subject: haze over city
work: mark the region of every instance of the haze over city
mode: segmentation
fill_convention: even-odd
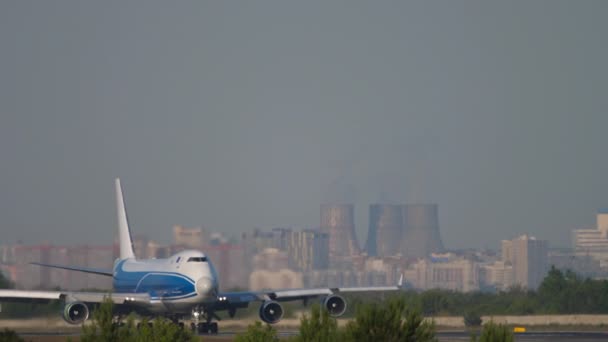
[[[356,229],[360,245],[366,240],[369,204],[381,202],[406,203],[437,202],[442,239],[446,248],[497,247],[501,241],[527,232],[548,241],[551,246],[569,246],[572,229],[594,225],[596,209],[608,207],[608,160],[606,156],[608,61],[606,2],[543,1],[510,3],[460,2],[237,3],[151,2],[143,7],[134,2],[4,1],[0,3],[0,226],[4,244],[16,241],[66,243],[112,241],[116,224],[112,181],[121,176],[134,232],[169,242],[172,224],[194,225],[236,236],[255,227],[318,227],[321,202],[354,202]]]

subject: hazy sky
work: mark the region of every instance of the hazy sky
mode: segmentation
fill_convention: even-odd
[[[240,1],[0,1],[0,242],[109,243],[116,227],[113,178],[121,176],[134,231],[168,243],[171,224],[200,225],[232,235],[256,227],[268,228],[277,226],[318,227],[320,202],[330,200],[354,200],[359,243],[363,245],[367,236],[368,204],[380,201],[438,202],[442,235],[446,248],[498,246],[500,240],[527,232],[550,241],[551,246],[569,246],[571,229],[593,225],[596,208],[608,207],[608,2],[604,1]]]

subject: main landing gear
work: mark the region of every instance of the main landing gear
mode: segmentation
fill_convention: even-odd
[[[204,322],[200,322],[198,323],[191,323],[191,328],[192,330],[197,332],[200,334],[217,334],[218,332],[218,326],[217,322],[209,322],[211,323]]]
[[[192,331],[201,334],[218,334],[218,326],[217,322],[212,322],[213,313],[209,312],[205,312],[201,307],[197,307],[192,310],[192,321],[190,325]],[[201,318],[205,320],[204,322],[200,322]]]

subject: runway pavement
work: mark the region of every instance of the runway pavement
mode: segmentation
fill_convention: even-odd
[[[573,332],[535,332],[519,333],[515,335],[515,341],[538,342],[560,341],[577,342],[591,342],[608,341],[608,332],[590,332],[586,331],[582,332],[577,331]],[[62,337],[76,337],[81,334],[78,332],[71,334],[66,334],[63,332],[33,332],[29,333],[20,333],[19,335],[27,339],[32,339],[36,341],[56,341]],[[440,342],[454,341],[470,341],[470,333],[465,331],[441,331],[436,334]],[[225,331],[206,340],[229,341],[238,333],[234,331]],[[296,331],[280,331],[280,336],[288,337],[296,334]]]

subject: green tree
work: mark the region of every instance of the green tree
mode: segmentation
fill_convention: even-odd
[[[564,311],[565,304],[562,300],[565,292],[569,292],[568,289],[569,286],[565,276],[562,272],[553,266],[552,266],[547,275],[541,283],[538,289],[538,294],[540,302],[543,307],[545,312],[550,313],[559,313]]]
[[[268,342],[279,341],[276,329],[269,325],[270,324],[262,325],[261,321],[257,321],[253,324],[250,324],[247,329],[245,333],[241,334],[237,334],[234,340],[236,342]]]
[[[1,271],[0,273],[0,289],[9,289],[14,288],[14,284],[7,278],[5,276]]]
[[[145,342],[195,341],[196,339],[189,330],[181,328],[172,322],[158,317],[151,322],[145,317],[139,324],[135,324],[135,316],[130,314],[125,322],[120,319],[115,319],[114,312],[114,305],[111,299],[107,298],[93,313],[93,318],[90,324],[82,326],[82,333],[80,339],[83,342],[104,342],[108,341]]]
[[[514,335],[509,328],[505,325],[495,323],[491,321],[483,325],[483,327],[480,335],[478,339],[474,336],[470,337],[472,342],[514,342]]]
[[[172,322],[167,320],[160,317],[156,317],[152,323],[151,330],[152,338],[147,337],[143,336],[145,338],[141,338],[136,342],[145,342],[149,341],[158,342],[187,341],[193,341],[197,340],[197,337],[193,336],[189,329],[180,328],[180,327]]]
[[[18,336],[16,332],[12,330],[6,328],[1,332],[0,333],[0,341],[3,342],[25,342],[23,341],[25,340]]]
[[[359,309],[354,320],[348,323],[344,332],[346,340],[353,341],[415,341],[420,342],[433,341],[437,341],[435,337],[435,327],[433,322],[425,321],[420,313],[415,310],[408,310],[403,297],[397,297],[380,304],[363,305]]]
[[[482,319],[478,312],[474,310],[467,310],[464,315],[463,317],[465,326],[468,327],[477,327],[481,326],[482,322]]]
[[[111,298],[106,298],[92,314],[93,315],[91,323],[82,325],[82,333],[80,338],[82,342],[102,342],[119,341],[119,331],[120,323],[114,320],[114,304]]]
[[[311,307],[311,314],[309,318],[306,314],[301,318],[300,323],[299,335],[293,341],[312,342],[339,341],[343,339],[338,328],[336,320],[329,315],[328,311],[316,304]]]
[[[450,300],[449,302],[449,297],[454,297],[456,294],[452,292],[442,291],[444,290],[432,289],[434,290],[429,290],[422,293],[420,298],[422,313],[425,315],[435,315],[449,310]]]

